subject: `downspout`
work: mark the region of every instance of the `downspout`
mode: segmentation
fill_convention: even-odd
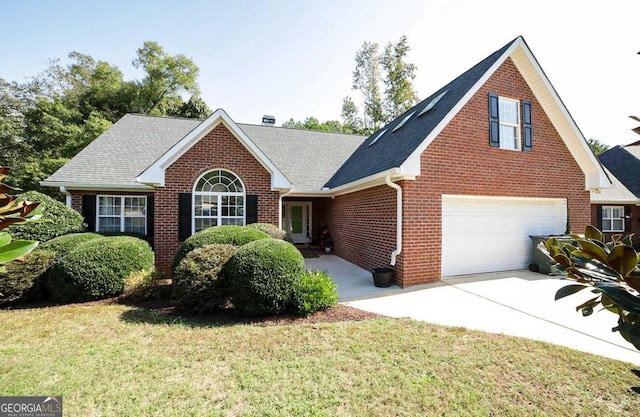
[[[390,265],[395,266],[396,264],[397,256],[401,253],[402,249],[402,217],[403,219],[402,210],[402,188],[398,185],[392,182],[389,174],[385,178],[385,183],[396,190],[397,198],[397,228],[396,245],[396,249],[392,252],[391,257]]]
[[[283,198],[286,197],[292,193],[293,189],[291,188],[286,192],[280,195],[279,200],[279,210],[278,223],[278,227],[283,230],[286,230],[282,228],[283,208]]]
[[[60,192],[64,193],[66,197],[66,202],[65,200],[66,205],[68,208],[72,208],[72,194],[67,191],[65,186],[60,186]]]

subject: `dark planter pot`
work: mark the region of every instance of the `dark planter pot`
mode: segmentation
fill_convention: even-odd
[[[394,276],[394,270],[390,268],[385,267],[383,268],[373,268],[372,273],[375,287],[388,287],[392,285]]]

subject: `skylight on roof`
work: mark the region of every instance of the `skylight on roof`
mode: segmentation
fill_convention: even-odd
[[[381,136],[382,136],[386,133],[387,129],[384,129],[369,143],[369,147],[375,144]]]
[[[442,98],[448,91],[449,90],[446,90],[431,100],[425,107],[418,115],[418,117],[419,117],[431,110]]]
[[[415,111],[405,117],[392,131],[392,133],[395,132],[403,126],[415,113]]]

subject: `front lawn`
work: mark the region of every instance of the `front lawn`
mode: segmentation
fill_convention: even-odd
[[[407,319],[376,319],[327,323],[254,324],[208,323],[166,315],[150,309],[110,304],[83,304],[48,308],[0,311],[0,395],[63,395],[64,416],[499,416],[638,416],[640,397],[628,389],[640,382],[631,372],[629,364],[535,341],[427,324]]]

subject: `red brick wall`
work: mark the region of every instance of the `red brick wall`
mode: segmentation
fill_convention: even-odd
[[[640,248],[640,207],[635,205],[613,204],[593,204],[591,207],[591,224],[601,229],[600,220],[597,211],[598,206],[625,206],[625,212],[629,212],[629,218],[625,219],[625,232],[603,232],[607,240],[611,239],[612,236],[621,234],[625,236],[629,234],[633,234],[632,240],[635,248]]]
[[[403,188],[403,249],[396,266],[396,281],[403,287],[441,279],[441,220],[442,194],[454,194],[524,197],[567,198],[571,231],[582,232],[590,220],[589,193],[584,190],[585,182],[583,174],[512,61],[508,59],[460,111],[424,152],[421,159],[421,175],[414,181],[405,181],[400,184]],[[365,268],[387,265],[395,245],[395,191],[386,185],[377,188],[335,198],[331,211],[333,215],[332,233],[335,237],[337,254]],[[533,152],[503,150],[489,146],[488,93],[496,93],[503,97],[532,101]]]
[[[278,224],[279,193],[271,190],[271,177],[269,172],[261,165],[226,127],[221,124],[217,126],[169,167],[165,173],[165,187],[157,189],[155,195],[155,233],[156,269],[162,271],[168,276],[173,257],[181,243],[178,239],[178,193],[191,193],[195,182],[203,174],[213,169],[225,169],[231,171],[241,179],[245,187],[246,194],[258,196],[258,222]]]
[[[387,185],[377,187],[349,194],[338,196],[332,200],[328,208],[329,229],[332,235],[335,253],[340,256],[366,269],[389,266],[391,253],[395,249],[396,227],[396,191]]]

